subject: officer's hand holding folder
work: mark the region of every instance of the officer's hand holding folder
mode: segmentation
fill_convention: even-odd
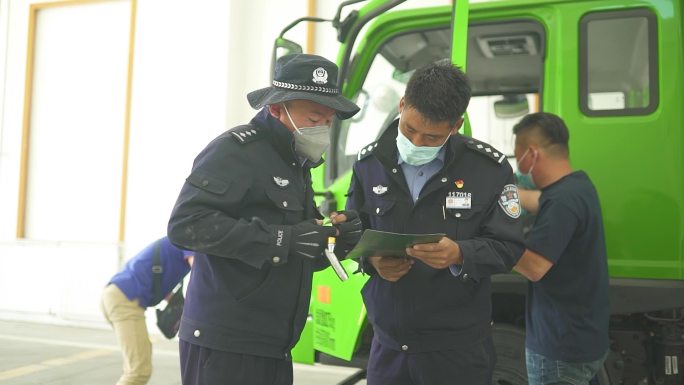
[[[349,259],[353,258],[377,256],[394,257],[409,257],[406,253],[406,249],[416,244],[431,243],[439,242],[446,234],[441,233],[427,234],[403,234],[367,229],[363,233],[359,241],[353,249],[347,254],[346,258]],[[342,281],[348,280],[348,276],[344,268],[340,263],[334,253],[335,241],[335,237],[330,237],[329,240],[328,248],[324,250],[326,256],[335,272]]]
[[[353,258],[377,256],[392,257],[399,257],[397,258],[409,257],[406,253],[406,249],[416,244],[431,243],[439,242],[446,234],[439,233],[427,234],[403,234],[366,229],[356,246],[347,254],[346,258]]]

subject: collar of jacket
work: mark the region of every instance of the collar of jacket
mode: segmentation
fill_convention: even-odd
[[[293,133],[288,130],[280,121],[272,116],[268,110],[268,106],[266,106],[254,116],[250,123],[257,126],[265,132],[268,139],[271,144],[279,154],[286,162],[291,163],[302,164],[299,158],[294,151],[294,138]],[[303,164],[307,167],[314,168],[325,162],[322,159],[315,163],[308,160]]]
[[[386,168],[392,168],[398,166],[398,152],[396,143],[396,139],[398,134],[398,119],[395,119],[386,129],[377,141],[378,147],[372,152]],[[450,166],[455,161],[460,158],[465,148],[465,140],[464,136],[460,134],[450,136],[446,145],[446,150],[443,168]]]

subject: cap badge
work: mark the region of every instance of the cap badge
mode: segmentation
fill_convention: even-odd
[[[313,72],[313,82],[317,84],[325,84],[327,83],[328,75],[327,71],[322,67],[317,67]]]
[[[274,176],[273,179],[276,185],[282,188],[284,188],[288,186],[290,182],[288,179],[285,179],[278,176]]]

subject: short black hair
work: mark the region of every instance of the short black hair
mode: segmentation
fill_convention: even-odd
[[[551,150],[567,157],[569,149],[568,145],[569,139],[569,131],[564,121],[558,116],[554,114],[546,112],[539,112],[525,115],[513,128],[513,133],[517,136],[525,136],[529,134],[536,136],[540,146]]]
[[[407,85],[404,96],[404,103],[409,107],[414,108],[427,119],[433,122],[442,122],[447,121],[453,126],[465,113],[471,97],[471,87],[465,73],[449,62],[440,61],[436,63],[429,64],[417,69],[411,77]]]

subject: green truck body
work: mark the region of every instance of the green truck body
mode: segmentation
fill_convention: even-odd
[[[468,124],[462,132],[485,141],[507,154],[515,167],[511,127],[526,111],[546,111],[560,115],[569,126],[572,167],[586,171],[594,182],[601,198],[611,281],[611,351],[599,378],[600,384],[684,384],[684,106],[684,4],[679,0],[507,0],[470,4],[456,0],[453,6],[391,10],[399,1],[372,0],[335,24],[341,44],[337,60],[344,94],[363,107],[355,119],[336,123],[325,166],[313,176],[323,212],[343,208],[356,152],[377,138],[385,124],[395,118],[398,101],[411,71],[427,62],[446,58],[465,68],[473,84],[473,100],[468,110]],[[344,283],[329,269],[315,275],[309,324],[293,355],[298,362],[347,360],[362,367],[371,331],[359,291],[368,277],[355,273]],[[493,323],[499,359],[494,384],[526,384],[524,361],[524,311],[526,283],[518,274],[493,276]],[[354,261],[343,262],[349,273],[357,269]],[[420,7],[417,0],[406,4]]]

